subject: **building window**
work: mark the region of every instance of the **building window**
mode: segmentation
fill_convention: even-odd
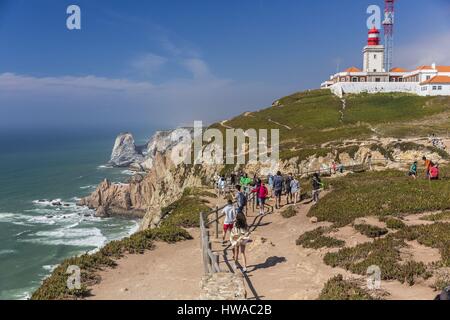
[[[432,90],[436,91],[434,90],[437,90],[437,86],[433,86],[432,89]]]
[[[357,77],[353,77],[352,80],[352,82],[358,82],[358,78]]]
[[[426,80],[430,80],[431,78],[431,76],[426,76]]]
[[[375,82],[381,82],[381,79],[379,78],[375,78]]]
[[[377,69],[373,69],[373,72],[377,72]]]
[[[442,90],[442,86],[438,86],[438,90]]]
[[[374,55],[374,59],[377,59],[377,55],[375,53]]]

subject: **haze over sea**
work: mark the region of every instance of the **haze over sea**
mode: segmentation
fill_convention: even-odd
[[[38,130],[11,131],[0,129],[0,299],[27,299],[55,266],[66,258],[99,248],[108,241],[125,237],[136,230],[138,221],[121,218],[100,219],[93,216],[94,211],[75,205],[78,199],[91,193],[105,177],[115,182],[124,182],[131,172],[117,168],[106,167],[116,135],[120,132],[112,130]],[[136,143],[143,143],[153,132],[149,130],[143,134],[137,134]],[[55,206],[50,203],[54,200],[60,201],[61,206]]]

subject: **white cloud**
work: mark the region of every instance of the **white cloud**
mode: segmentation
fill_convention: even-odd
[[[50,77],[38,77],[9,73],[0,74],[0,123],[6,122],[10,125],[16,121],[21,123],[42,122],[65,121],[96,124],[100,122],[123,123],[147,123],[154,126],[173,126],[198,120],[209,122],[231,117],[245,110],[254,110],[268,105],[277,98],[294,90],[294,88],[276,87],[261,83],[237,83],[231,80],[215,77],[203,61],[192,59],[187,64],[194,76],[193,78],[180,78],[158,84],[147,81],[138,81],[100,77],[92,75],[79,77],[72,76]]]
[[[397,46],[395,53],[395,59],[398,66],[409,68],[411,69],[423,65],[430,65],[434,62],[441,65],[450,65],[450,32],[438,33],[435,35],[430,34],[420,37],[413,43],[405,45]]]
[[[185,59],[182,63],[186,68],[187,70],[191,72],[194,78],[198,79],[203,78],[207,78],[212,77],[212,75],[207,64],[202,60],[197,58],[191,58],[189,59]]]
[[[165,65],[168,61],[169,60],[165,57],[160,56],[152,53],[148,53],[146,54],[141,56],[137,58],[133,61],[132,60],[131,65],[136,71],[145,75],[151,75]]]

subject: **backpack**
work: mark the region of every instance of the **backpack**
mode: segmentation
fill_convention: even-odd
[[[245,194],[241,192],[239,192],[238,195],[238,204],[242,207],[246,207],[247,205],[247,198]]]
[[[274,179],[274,189],[277,190],[282,190],[283,184],[283,178],[280,176],[275,176]]]

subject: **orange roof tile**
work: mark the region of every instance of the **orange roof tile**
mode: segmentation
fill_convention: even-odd
[[[432,70],[434,69],[430,66],[420,66],[415,70]]]
[[[394,68],[389,71],[391,72],[399,72],[399,73],[403,72],[407,72],[407,70],[402,68]]]
[[[440,72],[450,72],[450,66],[437,66],[436,69]]]
[[[346,68],[345,72],[361,72],[363,71],[355,67],[352,67],[347,69]]]
[[[450,77],[448,76],[436,76],[426,81],[421,83],[422,85],[425,84],[450,84]]]

